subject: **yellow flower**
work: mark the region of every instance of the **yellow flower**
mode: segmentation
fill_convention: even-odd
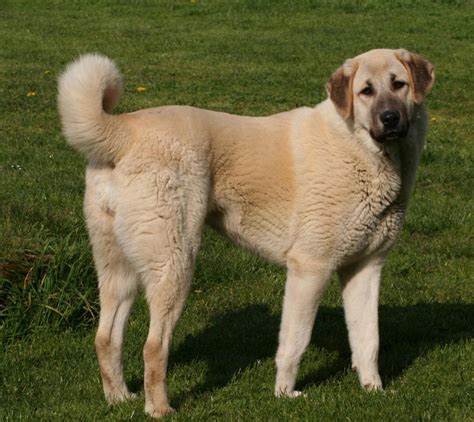
[[[25,95],[28,97],[36,96],[36,92],[32,91],[30,91]]]
[[[141,93],[147,90],[146,89],[146,88],[142,86],[139,86],[136,88],[136,92]]]

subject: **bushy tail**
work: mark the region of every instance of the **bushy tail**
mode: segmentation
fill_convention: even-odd
[[[63,127],[63,133],[71,145],[86,156],[90,161],[113,163],[122,151],[127,141],[126,131],[120,118],[110,114],[119,100],[122,89],[122,79],[120,73],[114,63],[106,57],[95,54],[88,54],[80,57],[69,65],[59,79],[58,94],[58,105]]]

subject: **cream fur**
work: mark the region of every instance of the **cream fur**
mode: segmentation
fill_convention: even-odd
[[[316,312],[332,272],[337,271],[340,275],[353,364],[364,387],[369,390],[382,388],[377,366],[378,352],[377,306],[380,276],[384,261],[400,230],[423,146],[426,129],[426,111],[413,100],[427,94],[433,82],[423,80],[424,93],[408,82],[421,75],[411,75],[409,60],[422,59],[405,51],[375,50],[349,60],[349,66],[327,85],[331,98],[339,96],[338,109],[330,98],[313,108],[302,108],[266,117],[246,117],[182,106],[167,106],[114,116],[109,114],[120,96],[121,78],[116,66],[107,58],[96,55],[83,56],[69,66],[59,80],[59,109],[66,139],[89,159],[86,179],[85,212],[99,280],[101,311],[96,346],[106,398],[111,404],[131,397],[123,379],[121,358],[123,335],[129,312],[139,284],[143,285],[150,308],[150,330],[144,349],[146,413],[158,418],[171,412],[166,393],[166,368],[171,334],[187,295],[204,222],[224,233],[237,243],[288,269],[279,345],[276,358],[277,370],[275,395],[297,396],[294,386],[300,359],[309,342]],[[374,125],[380,125],[376,111],[388,100],[400,105],[409,122],[409,133],[401,139],[378,143],[369,135]],[[371,98],[360,93],[369,79],[377,93]],[[391,85],[394,76],[408,83],[396,91]],[[423,77],[435,77],[428,63]],[[343,110],[345,98],[351,99],[350,108]]]

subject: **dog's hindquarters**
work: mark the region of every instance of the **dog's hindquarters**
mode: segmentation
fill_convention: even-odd
[[[145,412],[154,417],[159,417],[172,411],[168,403],[166,388],[166,370],[172,331],[181,313],[189,288],[208,204],[210,181],[208,165],[199,152],[175,139],[157,139],[154,150],[143,157],[139,173],[135,173],[138,163],[137,156],[130,157],[130,162],[125,158],[115,169],[114,194],[117,199],[115,210],[114,232],[123,252],[143,286],[150,311],[150,323],[148,336],[143,351],[145,367]],[[170,160],[170,155],[176,159]]]
[[[114,116],[110,114],[120,95],[121,77],[113,62],[102,56],[86,55],[71,64],[60,78],[58,99],[64,134],[70,144],[85,155],[89,161],[86,178],[85,213],[99,281],[101,312],[95,341],[105,396],[109,404],[132,398],[124,380],[122,365],[122,349],[125,327],[139,284],[143,285],[150,310],[150,324],[148,337],[144,348],[146,412],[152,416],[159,417],[172,411],[168,403],[165,381],[169,347],[173,328],[182,310],[188,292],[208,205],[211,179],[207,144],[198,137],[189,138],[188,134],[177,131],[171,137],[169,128],[179,127],[179,122],[159,118],[163,110],[143,114]],[[134,138],[142,147],[132,151]],[[148,131],[140,133],[137,127],[150,127]]]

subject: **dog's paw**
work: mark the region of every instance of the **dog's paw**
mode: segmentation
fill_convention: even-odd
[[[276,391],[275,392],[275,396],[278,398],[291,398],[302,397],[306,397],[306,394],[305,394],[300,391],[294,390],[289,392],[285,390],[278,390]]]
[[[307,397],[307,394],[300,391],[295,390],[293,391],[286,396],[290,398],[303,397]]]
[[[361,378],[360,382],[361,382],[362,387],[368,392],[383,391],[383,388],[381,380],[379,375],[378,374],[374,374],[373,376],[365,378]]]
[[[177,412],[171,407],[169,406],[162,406],[164,407],[154,408],[145,408],[145,413],[149,415],[151,417],[157,419],[159,419],[163,417]]]
[[[128,391],[128,389],[118,389],[113,391],[109,391],[105,394],[108,404],[111,405],[119,404],[119,403],[137,398],[137,395]]]
[[[127,392],[127,394],[125,400],[134,400],[139,396],[135,393]]]
[[[366,368],[365,371],[361,370],[359,366],[353,362],[352,367],[351,366],[352,371],[358,374],[359,380],[361,385],[366,391],[370,392],[375,391],[379,391],[383,390],[382,382],[379,374],[377,370],[372,368],[368,370]]]

